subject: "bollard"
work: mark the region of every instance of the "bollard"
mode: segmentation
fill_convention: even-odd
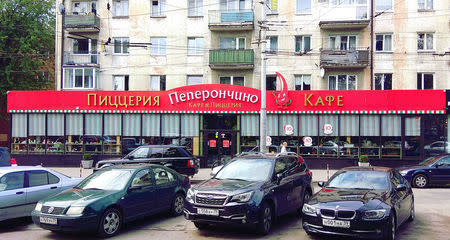
[[[327,162],[327,182],[329,179],[329,165]]]

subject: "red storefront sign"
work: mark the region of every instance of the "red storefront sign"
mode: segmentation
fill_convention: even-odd
[[[12,91],[8,93],[8,111],[12,113],[21,112],[53,112],[98,113],[235,113],[259,113],[260,107],[260,90],[251,88],[232,85],[206,84],[182,87],[166,91]],[[365,90],[361,91],[288,91],[290,105],[281,106],[277,105],[276,96],[278,92],[266,91],[268,113],[330,114],[334,113],[341,114],[411,114],[445,114],[446,96],[444,90],[404,90],[374,91]]]

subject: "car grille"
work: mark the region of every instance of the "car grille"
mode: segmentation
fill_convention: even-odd
[[[196,196],[196,203],[200,204],[211,205],[223,205],[225,202],[227,198],[227,195],[217,194],[206,194],[198,193]]]
[[[66,208],[59,207],[43,206],[41,210],[41,212],[47,214],[58,215],[63,214],[63,213],[65,209]],[[54,209],[51,209],[52,208]]]
[[[337,210],[325,209],[321,209],[320,212],[323,217],[333,218],[344,219],[350,219],[354,218],[355,214],[355,211],[351,210]]]

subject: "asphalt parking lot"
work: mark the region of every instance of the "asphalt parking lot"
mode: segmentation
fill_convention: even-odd
[[[262,237],[254,234],[251,229],[221,226],[216,226],[212,227],[207,230],[200,231],[190,222],[185,220],[183,216],[175,217],[171,217],[167,214],[160,214],[129,223],[125,227],[117,236],[110,239],[146,239],[150,238],[155,239],[256,239],[294,239],[298,240],[307,239],[348,239],[346,238],[316,236],[312,237],[308,236],[301,227],[301,219],[293,214],[282,217],[274,226],[271,232],[268,236]],[[450,229],[448,224],[450,221],[450,188],[436,187],[427,189],[414,189],[416,212],[416,218],[414,222],[404,224],[398,231],[398,239],[407,240],[436,239],[447,239],[450,235]],[[0,240],[34,239],[77,240],[81,238],[86,239],[98,239],[91,235],[85,234],[68,234],[54,233],[40,228],[33,224],[29,218],[24,219],[8,220],[0,223]]]

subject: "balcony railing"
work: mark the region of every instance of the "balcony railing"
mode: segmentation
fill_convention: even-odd
[[[244,10],[228,11],[210,10],[208,13],[209,24],[208,25],[211,31],[218,30],[232,31],[241,30],[252,30],[254,27],[254,14],[253,10]]]
[[[64,27],[69,31],[88,32],[98,32],[100,28],[100,18],[96,15],[92,13],[87,13],[89,14],[81,14],[65,15],[64,23]]]
[[[227,49],[221,49],[217,50],[209,50],[209,66],[213,69],[253,69],[254,65],[254,53],[252,49],[237,50]]]
[[[369,65],[369,50],[365,49],[357,50],[359,49],[345,50],[338,50],[336,49],[324,50],[322,48],[320,56],[320,63],[322,67],[327,68],[363,68]]]
[[[64,52],[63,59],[64,66],[65,65],[99,65],[98,60],[99,54],[96,52],[90,52],[92,53],[87,52],[85,53],[81,52],[77,53],[71,52]]]

